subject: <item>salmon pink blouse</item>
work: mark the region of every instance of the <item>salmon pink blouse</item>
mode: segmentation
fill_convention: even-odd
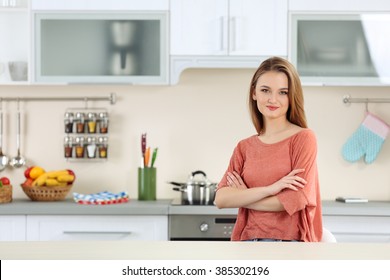
[[[304,188],[297,191],[285,189],[276,195],[279,200],[284,207],[286,211],[274,212],[258,211],[240,207],[231,238],[233,241],[246,240],[257,238],[269,238],[287,240],[298,240],[308,242],[317,242],[321,240],[322,234],[322,213],[318,174],[316,161],[317,153],[317,145],[316,138],[312,130],[304,129],[299,132],[277,143],[269,144],[264,143],[255,135],[240,141],[235,148],[226,172],[218,185],[218,189],[227,187],[227,172],[236,171],[242,178],[248,188],[262,187],[271,185],[295,169],[306,169],[298,175],[308,181]]]

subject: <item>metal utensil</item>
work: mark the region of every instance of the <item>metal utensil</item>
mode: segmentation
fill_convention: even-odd
[[[212,205],[214,202],[217,183],[211,183],[207,178],[206,174],[202,171],[198,170],[191,173],[186,183],[172,182],[167,182],[175,186],[173,190],[181,192],[181,200],[183,205]],[[196,180],[194,177],[197,175],[202,175],[201,179]]]
[[[25,165],[26,162],[24,157],[21,156],[20,151],[20,127],[21,119],[19,107],[19,103],[18,105],[17,120],[17,133],[16,137],[17,151],[17,156],[11,159],[10,164],[11,166],[15,168],[19,168]]]
[[[2,150],[3,138],[3,112],[1,109],[0,114],[0,171],[4,170],[7,166],[9,161],[9,158],[5,155],[4,155]]]

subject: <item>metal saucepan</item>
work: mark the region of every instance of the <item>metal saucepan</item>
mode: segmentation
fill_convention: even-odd
[[[191,173],[186,183],[170,182],[169,183],[175,186],[173,190],[182,192],[181,197],[182,204],[187,205],[213,205],[214,203],[216,188],[218,183],[211,183],[207,178],[205,172],[198,170],[200,171],[195,171]]]

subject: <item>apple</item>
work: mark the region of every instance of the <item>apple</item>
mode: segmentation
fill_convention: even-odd
[[[32,187],[32,184],[34,180],[30,178],[28,178],[25,180],[26,181],[22,183],[22,186],[27,187]]]
[[[32,167],[28,167],[24,172],[24,176],[28,179],[30,178],[30,173],[31,169],[35,166],[30,166]]]
[[[69,169],[67,169],[69,175],[72,175],[74,177],[73,181],[68,183],[69,184],[71,184],[75,181],[76,177],[75,173],[71,170]]]
[[[4,185],[10,185],[10,181],[9,178],[5,177],[1,177],[3,178],[0,178],[0,180],[3,186]]]
[[[35,179],[39,177],[41,175],[46,172],[42,167],[38,166],[31,166],[25,170],[24,175],[27,179]]]

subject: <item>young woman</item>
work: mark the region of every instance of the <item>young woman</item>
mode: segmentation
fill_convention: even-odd
[[[228,168],[218,186],[215,202],[218,208],[239,208],[237,219],[231,239],[235,241],[241,240],[266,241],[293,241],[316,242],[321,240],[322,234],[322,214],[318,176],[316,161],[317,151],[316,138],[312,130],[307,128],[303,102],[303,91],[297,71],[291,63],[284,59],[275,56],[264,61],[255,72],[250,85],[249,96],[249,104],[250,112],[257,134],[240,141],[234,150]]]

